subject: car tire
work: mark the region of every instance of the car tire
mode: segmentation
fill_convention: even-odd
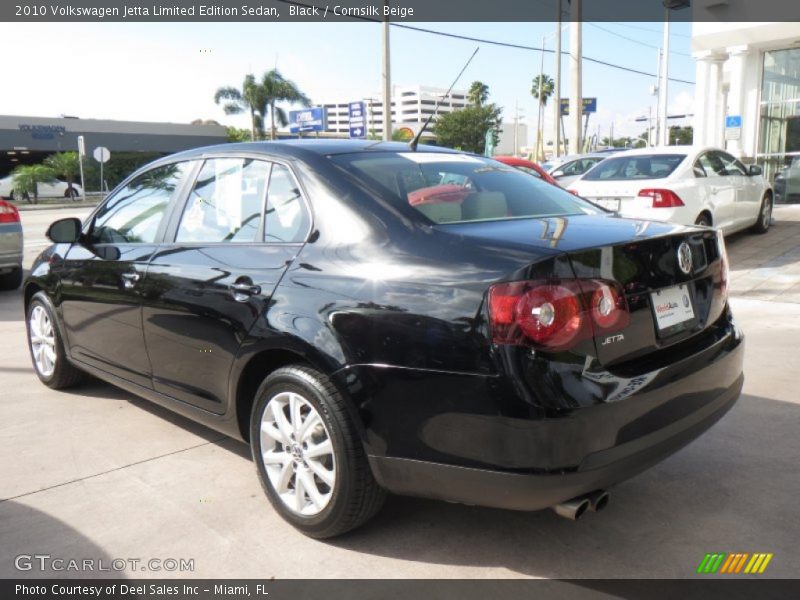
[[[759,211],[759,214],[755,223],[752,228],[753,233],[763,234],[768,231],[771,223],[773,203],[772,198],[770,194],[765,194],[762,201]]]
[[[82,381],[85,374],[71,363],[67,357],[55,314],[49,301],[43,292],[37,292],[30,301],[26,315],[26,324],[28,344],[34,369],[41,382],[53,389],[64,389],[76,385]]]
[[[701,226],[710,227],[712,223],[709,214],[704,212],[699,215],[698,216],[694,224]]]
[[[5,291],[16,290],[21,285],[23,272],[21,267],[17,267],[10,272],[0,275],[0,291]]]
[[[65,190],[64,195],[64,197],[68,199],[73,201],[78,199],[80,195],[74,188],[69,188],[69,187]]]
[[[373,477],[359,434],[353,409],[328,377],[313,368],[297,365],[277,369],[266,378],[257,391],[251,417],[250,438],[253,457],[262,486],[271,504],[284,519],[307,536],[319,539],[334,537],[358,527],[371,518],[382,506],[386,494]]]

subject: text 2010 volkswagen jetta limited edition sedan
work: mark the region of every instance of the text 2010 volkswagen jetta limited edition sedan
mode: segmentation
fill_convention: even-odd
[[[24,288],[30,348],[38,378],[55,389],[73,385],[85,371],[249,444],[266,495],[282,517],[311,537],[331,537],[361,525],[380,508],[385,491],[516,510],[552,508],[569,518],[604,505],[608,487],[658,462],[701,434],[733,405],[742,387],[743,340],[727,304],[727,263],[722,237],[710,229],[618,218],[565,191],[491,159],[435,148],[414,150],[400,143],[312,141],[224,145],[173,155],[141,169],[115,189],[84,223],[69,218],[53,223],[48,234],[55,243],[36,260]]]

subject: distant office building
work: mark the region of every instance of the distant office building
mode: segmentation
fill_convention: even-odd
[[[800,49],[797,45],[800,33],[797,22],[696,22],[693,26],[692,45],[696,66],[694,140],[695,144],[721,146],[747,162],[761,164],[770,182],[793,162],[800,163]],[[723,21],[726,16],[720,12],[719,19]],[[720,11],[729,10],[721,5]]]
[[[434,112],[436,105],[446,93],[448,89],[417,85],[408,87],[394,86],[391,105],[393,129],[408,128],[415,133]],[[354,98],[344,99],[340,102],[323,104],[327,112],[328,132],[349,135],[349,101],[365,101],[368,135],[383,136],[383,103],[378,94],[371,98]],[[438,113],[444,114],[467,106],[466,92],[462,90],[453,90],[450,95],[442,101]]]

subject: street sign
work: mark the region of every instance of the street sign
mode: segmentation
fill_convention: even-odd
[[[725,129],[736,128],[741,128],[742,124],[742,117],[739,115],[732,116],[726,116],[725,123]]]
[[[289,116],[289,124],[291,133],[318,132],[327,130],[327,116],[325,107],[313,107],[313,108],[294,111],[290,111]]]
[[[110,151],[105,147],[96,147],[93,152],[93,156],[96,161],[100,163],[106,163],[110,158]]]
[[[738,140],[741,138],[742,118],[740,115],[730,115],[725,117],[725,140]]]
[[[84,136],[80,135],[77,139],[78,143],[78,146],[79,154],[82,158],[86,155],[85,144]]]
[[[362,101],[355,101],[348,104],[349,120],[349,138],[366,138],[367,134],[367,125],[365,115],[365,103]]]
[[[582,114],[585,115],[591,113],[596,113],[597,109],[597,97],[593,98],[582,98],[583,104]],[[569,98],[561,98],[561,116],[569,116]]]

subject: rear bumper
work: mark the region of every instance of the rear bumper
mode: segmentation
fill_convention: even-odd
[[[604,489],[632,477],[664,459],[698,437],[726,413],[739,397],[743,382],[741,375],[735,384],[701,409],[664,429],[606,450],[589,454],[577,470],[559,473],[531,474],[462,467],[438,463],[386,457],[370,456],[370,463],[378,483],[396,494],[425,497],[460,503],[507,509],[532,511],[547,508],[569,499],[600,489]]]
[[[405,410],[394,411],[388,424],[380,416],[383,411],[375,411],[367,423],[366,440],[371,467],[379,483],[394,493],[509,509],[538,510],[625,480],[662,460],[702,434],[729,410],[740,395],[744,378],[742,374],[744,339],[731,320],[724,318],[715,341],[696,352],[673,356],[666,365],[651,365],[647,373],[616,375],[611,387],[585,367],[582,374],[561,372],[560,376],[574,392],[603,388],[604,401],[582,402],[569,409],[543,412],[523,407],[498,390],[498,382],[481,384],[475,376],[458,388],[457,377],[449,373],[441,384],[428,375],[425,393],[411,397],[407,386],[402,394]],[[370,402],[388,408],[387,390],[398,384],[385,374],[383,391],[377,391]],[[438,407],[438,390],[459,388]],[[423,405],[427,414],[416,415],[407,409]],[[481,415],[475,412],[481,399],[486,408]]]

